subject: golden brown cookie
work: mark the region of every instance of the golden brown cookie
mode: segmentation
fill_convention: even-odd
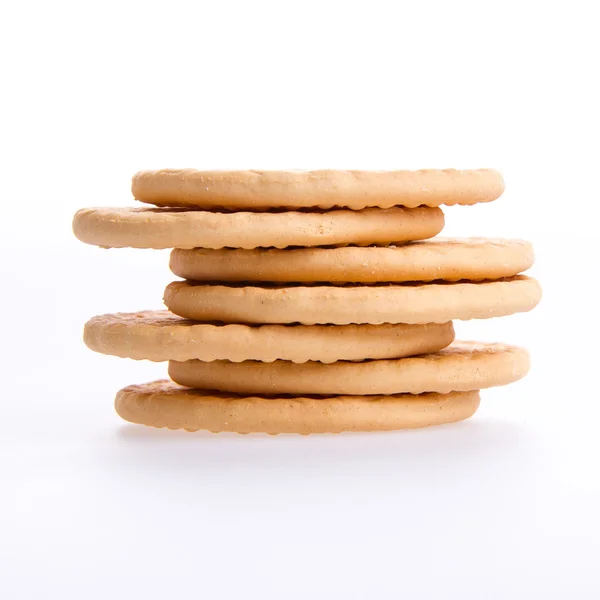
[[[289,433],[305,434],[318,433],[338,433],[344,431],[379,431],[418,428],[460,421],[473,415],[479,405],[478,391],[437,394],[380,396],[288,397],[248,397],[185,388],[164,380],[141,385],[132,385],[118,392],[115,403],[116,411],[123,419],[135,423],[172,429],[201,430],[244,433],[261,432],[270,434]]]
[[[372,208],[360,211],[346,210],[317,211],[225,212],[170,208],[89,208],[80,210],[74,215],[73,230],[78,239],[88,244],[116,248],[124,247],[160,249],[169,248],[201,248],[220,249],[225,247],[250,249],[260,247],[284,248],[289,246],[356,245],[383,245],[430,238],[440,232],[444,225],[444,215],[439,208],[420,207],[411,209],[399,207],[386,209]]]
[[[200,171],[192,169],[142,171],[133,176],[132,193],[137,200],[161,206],[246,209],[259,210],[271,207],[300,208],[318,208],[347,207],[355,210],[370,207],[388,208],[396,205],[409,207],[451,205],[460,204],[467,205],[495,200],[504,192],[504,183],[501,174],[491,169],[466,170],[372,171],[341,171],[331,170],[309,171]]]
[[[205,361],[224,359],[234,362],[253,360],[269,362],[279,359],[301,363],[311,360],[329,363],[339,360],[353,360],[395,358],[438,351],[448,345],[455,339],[452,323],[416,325],[357,325],[335,326],[269,325],[258,326],[199,323],[183,319],[166,311],[144,311],[146,312],[107,314],[94,317],[85,324],[84,341],[94,351],[123,357],[156,361],[199,359]]]
[[[439,323],[457,319],[464,320],[497,317],[530,310],[537,305],[541,297],[541,288],[536,280],[524,275],[497,281],[443,283],[333,286],[329,285],[280,285],[254,284],[250,286],[193,284],[189,282],[173,282],[166,287],[164,299],[167,307],[174,313],[187,318],[205,321],[220,321],[228,323],[270,323],[333,324],[368,323],[372,324],[393,323]]]
[[[368,283],[445,280],[449,281],[495,279],[513,276],[532,267],[534,256],[531,244],[521,240],[474,238],[457,239],[435,238],[427,241],[413,242],[398,246],[382,247],[367,247],[268,249],[243,250],[239,249],[210,250],[206,249],[172,250],[170,261],[172,273],[189,280],[230,282],[247,281],[282,282],[363,282]]]
[[[204,362],[196,360],[184,362],[171,361],[169,365],[169,375],[176,383],[189,387],[197,387],[244,394],[312,394],[383,395],[403,393],[418,394],[425,392],[447,393],[451,391],[470,391],[509,384],[525,376],[529,369],[529,357],[527,351],[521,348],[504,344],[489,344],[474,342],[454,342],[451,346],[435,353],[401,359],[354,362],[341,361],[330,364],[311,362],[296,364],[285,361],[266,363],[251,361],[236,363],[226,361]]]

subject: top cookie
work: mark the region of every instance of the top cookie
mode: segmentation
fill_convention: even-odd
[[[322,208],[345,207],[358,210],[368,207],[387,208],[398,205],[412,208],[422,205],[433,207],[444,205],[468,205],[495,200],[504,192],[504,182],[501,173],[490,169],[468,170],[370,171],[344,171],[328,170],[306,171],[199,171],[194,169],[142,171],[133,176],[132,193],[137,200],[159,206],[245,209],[262,210],[273,208]]]

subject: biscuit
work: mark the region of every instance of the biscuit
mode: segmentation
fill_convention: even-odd
[[[530,268],[534,259],[533,248],[527,241],[475,238],[456,239],[436,238],[428,241],[412,242],[399,246],[385,247],[299,248],[283,250],[276,249],[248,250],[230,249],[212,250],[202,249],[184,250],[176,249],[171,253],[170,268],[174,274],[189,280],[231,282],[246,281],[285,282],[362,282],[367,283],[444,280],[448,281],[498,279],[513,276]]]
[[[312,362],[297,364],[279,360],[268,364],[254,361],[235,363],[224,361],[207,362],[195,361],[169,362],[169,377],[178,384],[193,388],[202,387],[219,391],[246,394],[305,394],[384,395],[403,393],[418,394],[425,392],[447,393],[453,391],[470,391],[509,384],[524,377],[529,370],[529,357],[527,351],[521,348],[504,344],[489,344],[474,342],[454,342],[451,346],[438,352],[414,357],[389,360],[374,360],[355,363],[344,361],[327,364]]]
[[[139,360],[144,359],[155,361],[199,359],[205,361],[224,359],[234,362],[253,360],[269,362],[279,359],[300,363],[308,361],[333,362],[340,360],[353,360],[395,358],[437,351],[449,345],[454,339],[453,323],[414,325],[356,325],[334,326],[271,325],[253,326],[233,324],[229,325],[202,323],[185,320],[166,311],[146,311],[135,313],[120,313],[95,316],[85,324],[84,341],[89,348],[101,353]]]
[[[333,286],[329,285],[281,285],[255,284],[251,286],[195,284],[183,281],[173,282],[166,287],[164,298],[165,304],[174,313],[186,318],[204,321],[221,321],[227,323],[287,323],[344,325],[354,323],[360,324],[405,323],[413,324],[446,322],[456,319],[464,320],[497,317],[530,310],[537,305],[541,297],[541,288],[536,280],[525,276],[519,276],[497,281],[443,283]]]
[[[473,415],[479,405],[479,392],[454,392],[444,395],[437,394],[354,397],[350,396],[318,397],[248,397],[185,388],[164,380],[140,385],[132,385],[118,392],[115,403],[116,411],[123,419],[135,423],[172,429],[201,430],[244,433],[261,432],[270,434],[289,433],[305,434],[318,433],[338,433],[344,431],[379,431],[418,428],[460,421]]]
[[[299,212],[216,212],[167,208],[90,208],[78,210],[73,219],[73,230],[79,241],[98,246],[116,248],[124,247],[162,249],[169,248],[242,248],[335,245],[383,245],[430,238],[440,232],[444,225],[444,216],[441,209],[424,207],[412,208],[393,207],[388,209],[371,208],[360,211],[346,210]]]
[[[200,171],[192,169],[167,170],[137,172],[132,181],[132,193],[137,200],[161,206],[246,209],[258,210],[271,207],[300,208],[318,208],[346,207],[357,210],[369,207],[387,208],[398,205],[407,207],[470,204],[491,201],[499,197],[505,189],[502,174],[490,169],[467,170],[371,171],[342,171],[330,170],[308,171]]]

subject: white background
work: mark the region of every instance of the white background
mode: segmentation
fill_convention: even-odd
[[[5,2],[0,12],[2,210],[0,214],[2,387],[0,394],[0,597],[5,598],[330,598],[590,599],[600,597],[600,543],[598,301],[599,136],[598,37],[592,1],[366,2],[125,2]],[[496,167],[504,173],[508,190],[499,201],[485,206],[447,209],[447,234],[525,237],[534,242],[545,299],[533,313],[483,322],[457,323],[459,337],[520,343],[532,350],[531,376],[507,388],[485,391],[480,411],[469,422],[425,431],[314,437],[189,434],[140,428],[120,422],[111,405],[118,388],[164,376],[165,367],[92,354],[81,342],[82,323],[93,314],[161,307],[162,288],[171,280],[164,251],[100,250],[76,242],[69,229],[73,212],[82,206],[131,204],[130,177],[138,169],[183,166],[203,168],[347,168]]]

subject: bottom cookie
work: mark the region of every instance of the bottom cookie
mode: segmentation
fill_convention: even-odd
[[[309,434],[314,433],[338,433],[344,431],[379,431],[420,428],[460,421],[473,415],[479,405],[479,391],[453,392],[446,394],[431,393],[416,395],[404,394],[384,396],[278,397],[244,396],[185,388],[166,379],[145,384],[128,386],[117,393],[115,407],[118,414],[129,422],[172,429],[184,429],[189,431],[208,430],[213,432],[262,433],[274,434],[285,433]]]

